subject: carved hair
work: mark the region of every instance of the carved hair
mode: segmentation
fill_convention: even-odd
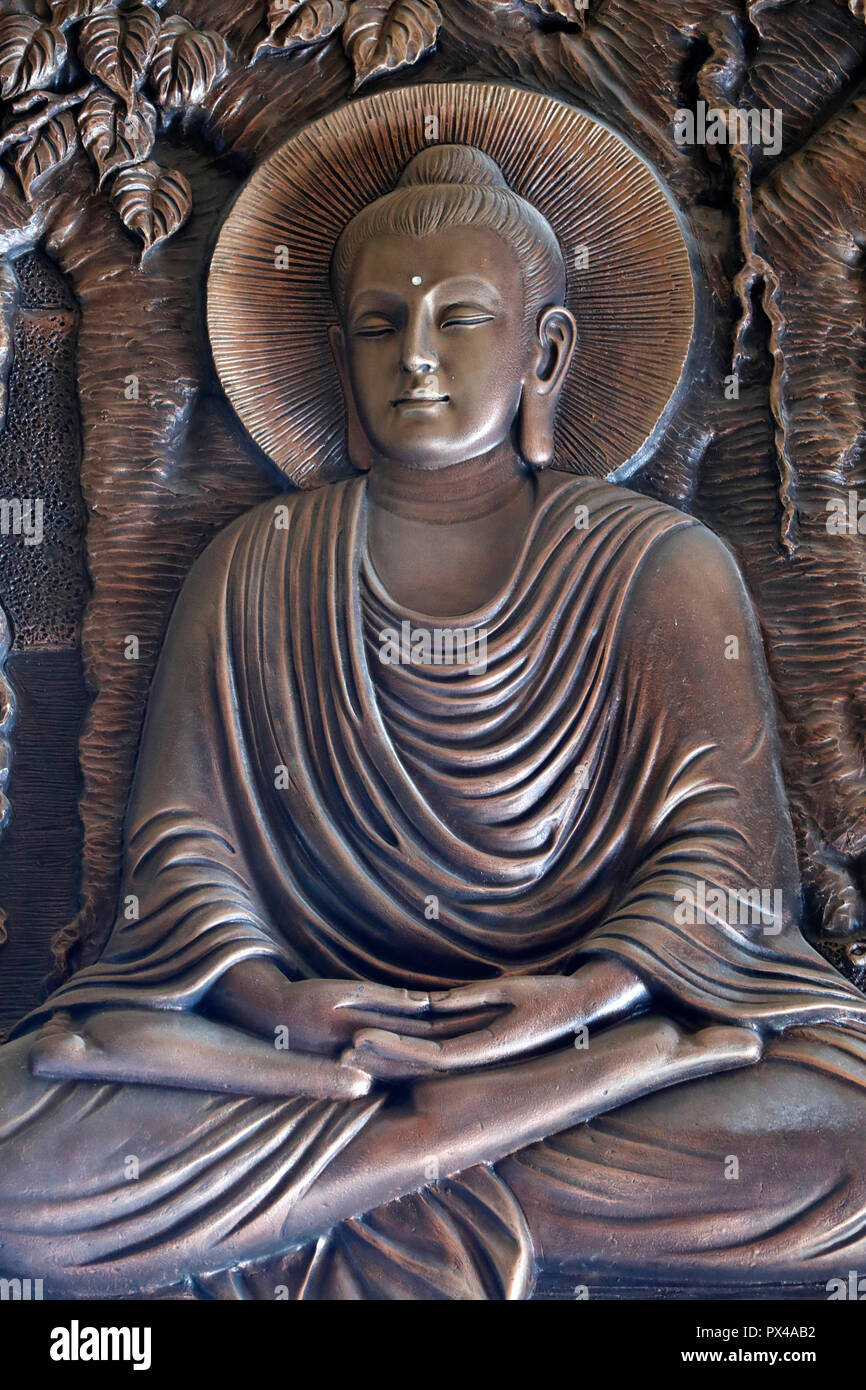
[[[510,189],[498,165],[486,153],[469,145],[429,146],[415,155],[404,168],[394,190],[363,209],[347,224],[336,244],[331,263],[332,293],[338,307],[343,301],[349,272],[359,251],[369,241],[386,234],[422,237],[444,230],[471,225],[487,228],[503,237],[515,253],[523,275],[527,321],[534,324],[540,309],[564,301],[566,282],[563,254],[551,226],[536,208]]]

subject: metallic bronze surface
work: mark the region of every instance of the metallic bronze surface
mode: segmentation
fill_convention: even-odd
[[[495,160],[508,184],[549,219],[562,253],[566,302],[578,319],[580,334],[575,366],[564,388],[559,417],[557,464],[569,471],[604,475],[635,454],[658,423],[677,384],[691,339],[694,301],[688,254],[675,212],[648,167],[620,139],[562,102],[502,85],[425,83],[352,102],[313,123],[264,161],[239,196],[219,236],[208,278],[209,326],[217,369],[233,406],[256,441],[291,480],[302,486],[347,475],[341,408],[326,331],[334,316],[328,273],[334,244],[348,218],[390,190],[414,152],[430,146],[429,130],[438,132],[434,148],[454,142],[480,148]],[[609,371],[613,354],[619,370]]]
[[[40,232],[79,296],[89,567],[88,672],[103,674],[82,745],[86,871],[81,915],[59,940],[53,992],[20,1019],[0,1053],[0,1274],[43,1278],[53,1297],[528,1299],[546,1277],[762,1288],[826,1284],[866,1258],[866,999],[856,985],[861,877],[856,788],[818,787],[822,757],[859,771],[862,713],[827,684],[809,701],[828,593],[830,511],[817,474],[802,478],[796,315],[758,227],[769,205],[794,218],[781,179],[820,180],[821,136],[792,120],[811,157],[769,177],[758,140],[699,157],[673,144],[649,66],[637,102],[611,113],[613,84],[592,60],[611,16],[568,12],[539,30],[521,9],[493,36],[487,7],[468,5],[438,74],[465,74],[467,45],[486,55],[468,81],[417,81],[344,104],[346,90],[425,60],[449,24],[434,4],[410,0],[400,25],[378,6],[326,7],[313,60],[324,85],[284,131],[248,97],[254,65],[306,60],[310,31],[271,8],[265,32],[241,16],[207,30],[195,4],[168,18],[143,5],[45,24],[21,12],[0,21],[0,86],[18,121],[45,100],[57,164],[74,160],[77,129],[126,231],[80,182],[49,203],[37,128],[5,135],[34,214],[0,204],[11,243]],[[753,100],[740,28],[678,15],[679,39],[649,7],[662,56],[689,42],[701,58],[681,102]],[[258,167],[232,203],[237,173],[225,164],[166,169],[148,131],[199,108],[199,135],[241,146]],[[836,484],[855,482],[862,434],[840,348],[832,363]],[[3,671],[1,808],[15,826],[15,640]],[[210,260],[207,315],[218,382],[203,366],[192,268]],[[158,648],[130,798],[107,750],[131,747]],[[106,411],[108,358],[122,344],[129,417]],[[83,87],[29,97],[55,79],[73,42],[89,78]],[[860,231],[835,227],[832,255],[859,266]],[[184,580],[164,638],[152,593],[171,591],[171,575]],[[860,656],[843,633],[835,659],[852,692]],[[642,152],[568,105],[579,95]],[[112,878],[117,806],[125,808],[122,875]],[[863,140],[854,117],[842,113],[826,140]],[[723,266],[724,224],[737,230],[733,273]],[[752,447],[761,461],[737,483],[737,461]],[[230,424],[219,382],[255,443]],[[273,465],[299,487],[274,493]],[[120,464],[95,456],[115,440]],[[772,47],[773,19],[754,29]]]

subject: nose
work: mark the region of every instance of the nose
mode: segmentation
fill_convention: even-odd
[[[413,375],[426,375],[435,372],[439,365],[439,359],[429,342],[422,315],[411,316],[407,323],[401,352],[401,368],[403,372]]]

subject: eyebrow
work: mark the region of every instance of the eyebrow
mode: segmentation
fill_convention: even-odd
[[[497,290],[488,282],[474,276],[462,275],[441,281],[434,287],[439,292],[453,301],[463,297],[479,296],[492,306],[503,307],[503,301]],[[405,299],[388,286],[372,286],[358,292],[349,305],[350,317],[364,310],[365,301],[377,297],[380,301],[384,299],[395,305],[403,304]]]

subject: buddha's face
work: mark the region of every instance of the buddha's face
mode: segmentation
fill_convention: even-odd
[[[514,253],[502,237],[485,228],[467,226],[417,238],[390,234],[364,246],[357,256],[346,285],[339,349],[362,427],[376,455],[425,470],[443,467],[489,452],[507,438],[519,408],[524,382],[535,362],[533,326],[526,323],[523,277]]]

